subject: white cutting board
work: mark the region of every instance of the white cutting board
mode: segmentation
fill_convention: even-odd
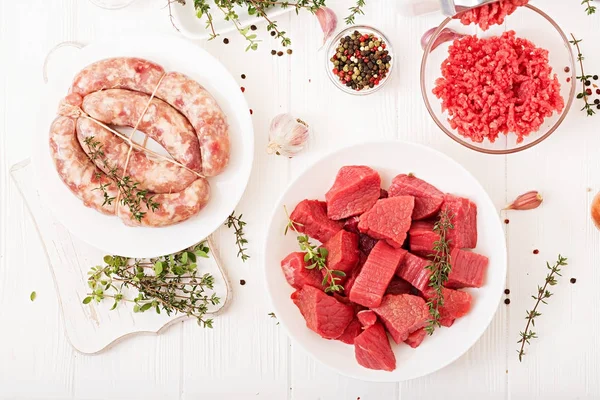
[[[92,266],[101,264],[105,253],[72,236],[62,225],[53,218],[49,210],[45,207],[33,182],[33,168],[28,159],[11,167],[11,175],[24,199],[31,214],[43,244],[55,285],[68,339],[72,346],[81,353],[92,354],[100,352],[108,348],[113,344],[127,337],[142,333],[150,333],[157,334],[175,322],[188,318],[187,316],[158,314],[149,311],[144,313],[134,313],[130,304],[121,304],[116,310],[110,311],[112,304],[109,300],[99,304],[92,302],[86,305],[82,303],[88,292],[87,273]],[[211,258],[198,262],[200,272],[210,272],[215,278],[215,290],[222,300],[220,305],[209,310],[212,315],[223,310],[229,299],[229,285],[226,277],[221,272],[215,260],[215,250],[211,245]]]

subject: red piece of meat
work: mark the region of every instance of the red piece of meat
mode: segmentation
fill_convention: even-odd
[[[357,317],[359,321],[364,329],[368,328],[373,325],[377,322],[377,315],[374,311],[370,310],[363,310],[357,313]]]
[[[346,283],[344,286],[344,291],[348,296],[354,284],[354,283],[366,261],[367,257],[363,252],[359,253],[359,261],[356,266],[351,273],[351,274],[347,279]]]
[[[372,309],[384,323],[388,331],[396,343],[400,344],[406,340],[410,334],[419,329],[424,327],[429,317],[429,310],[424,299],[420,297],[407,294],[401,295],[386,295],[383,300],[380,306]]]
[[[291,295],[293,301],[299,309],[301,313],[305,318],[307,327],[323,337],[327,339],[335,339],[341,336],[354,317],[355,313],[353,307],[342,303],[335,298],[326,294],[322,291],[311,286],[306,285]]]
[[[362,326],[357,317],[355,317],[348,325],[341,336],[336,339],[340,341],[347,344],[354,344],[356,338],[362,331]]]
[[[388,337],[383,327],[379,322],[364,330],[360,335],[356,337],[354,342],[355,348],[355,356],[358,363],[363,367],[376,370],[393,371],[396,367],[396,359],[390,345]]]
[[[425,328],[420,328],[422,329],[417,330],[410,334],[405,342],[407,344],[411,347],[413,348],[417,348],[423,341],[427,335]]]
[[[393,247],[400,248],[403,244],[411,224],[411,217],[414,206],[414,197],[410,196],[399,196],[378,200],[372,208],[360,216],[359,227],[360,231],[376,239],[385,239],[388,244]]]
[[[412,220],[418,220],[428,218],[435,215],[439,211],[444,199],[444,193],[440,191],[432,185],[412,175],[400,174],[394,178],[389,189],[389,196],[392,197],[409,195],[415,197],[414,209],[412,213]]]
[[[343,223],[343,228],[348,231],[354,233],[359,234],[360,232],[358,228],[359,218],[359,216],[354,216],[346,219]]]
[[[462,291],[450,289],[443,287],[442,290],[442,295],[444,299],[444,305],[439,308],[440,320],[443,326],[449,326],[457,319],[467,314],[470,310],[472,301],[472,297],[469,293]],[[430,289],[424,296],[429,300],[435,298],[435,293]]]
[[[333,220],[339,220],[364,213],[374,205],[380,195],[381,183],[381,179],[378,173],[370,167],[364,166],[345,166],[340,169],[333,185],[326,195],[328,217]]]
[[[375,246],[371,252],[351,288],[349,297],[352,302],[371,308],[379,306],[382,300],[384,294],[399,264],[407,252],[402,249],[396,249],[388,245],[384,242],[380,240]]]
[[[366,255],[369,255],[372,250],[375,246],[377,244],[378,240],[371,237],[365,234],[360,234],[359,237],[359,250]]]
[[[458,249],[453,249],[450,256],[452,268],[445,286],[449,288],[457,289],[467,287],[480,288],[483,284],[484,276],[489,262],[488,258],[479,254]]]
[[[408,233],[409,237],[409,246],[411,253],[413,253],[424,257],[428,257],[432,255],[435,242],[439,240],[439,235],[433,231],[434,222],[430,221],[414,221],[411,226]]]
[[[401,278],[394,277],[388,286],[385,294],[392,294],[396,295],[403,294],[411,294],[413,289],[412,285],[408,282]]]
[[[454,227],[448,231],[447,238],[450,242],[451,246],[462,249],[466,248],[471,249],[476,247],[477,243],[477,209],[475,204],[468,199],[449,194],[445,194],[442,209],[448,212],[452,217],[451,221]]]
[[[359,260],[358,239],[358,235],[341,229],[337,234],[332,237],[324,246],[328,251],[326,262],[329,269],[343,271],[348,277],[356,266]],[[342,277],[339,283],[342,283],[346,281],[346,277]],[[325,268],[321,271],[325,274]]]
[[[314,239],[318,240],[322,243],[326,242],[343,228],[340,223],[330,220],[327,216],[325,203],[315,200],[303,200],[295,208],[290,217],[292,221],[296,222],[295,226],[299,233],[303,233]]]
[[[308,269],[304,267],[308,264],[304,260],[305,253],[301,252],[293,252],[287,256],[284,260],[281,261],[281,268],[288,283],[293,287],[300,290],[305,284],[320,289],[322,288],[322,274],[316,269]]]
[[[388,198],[389,196],[389,192],[384,189],[380,189],[380,194],[379,198],[381,199],[382,198]]]
[[[431,264],[429,261],[410,253],[407,253],[399,267],[396,273],[396,275],[410,283],[414,287],[421,293],[426,293],[429,289],[429,279],[431,272],[426,267]]]

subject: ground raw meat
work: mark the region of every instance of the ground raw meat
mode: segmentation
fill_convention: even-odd
[[[376,239],[385,239],[388,244],[393,247],[400,248],[403,244],[411,224],[411,217],[414,206],[414,197],[410,196],[399,196],[378,200],[372,208],[360,216],[359,230]]]
[[[390,197],[402,196],[406,195],[415,197],[415,201],[412,217],[413,220],[421,220],[435,215],[440,208],[443,201],[444,194],[432,185],[412,175],[400,174],[394,178],[389,189],[389,193]]]
[[[375,312],[371,310],[364,310],[357,313],[357,316],[358,320],[364,329],[368,328],[373,325],[377,322],[377,316]]]
[[[396,249],[388,245],[383,241],[379,241],[371,252],[351,288],[349,297],[351,301],[362,305],[366,307],[375,307],[380,305],[384,294],[399,264],[407,253],[404,249]]]
[[[466,248],[471,249],[476,247],[477,243],[477,208],[475,204],[468,199],[456,196],[447,193],[444,198],[442,209],[448,212],[448,215],[451,216],[451,221],[454,228],[449,230],[447,234],[447,239],[452,247],[461,248]]]
[[[362,325],[359,321],[357,317],[355,317],[346,328],[341,336],[336,339],[347,344],[354,344],[356,338],[362,331]]]
[[[429,287],[429,279],[431,272],[426,267],[431,264],[429,261],[410,253],[407,253],[404,258],[397,271],[397,276],[407,281],[421,293],[427,292]]]
[[[432,93],[442,100],[442,110],[449,113],[448,123],[461,134],[475,142],[483,142],[486,138],[493,143],[500,134],[516,133],[518,144],[531,133],[539,130],[545,119],[555,112],[561,112],[564,107],[564,100],[560,93],[560,84],[548,61],[548,51],[537,47],[531,42],[525,39],[515,37],[515,31],[508,31],[499,36],[487,38],[467,36],[457,40],[449,47],[449,55],[442,65],[442,77],[437,79]]]
[[[445,286],[449,288],[457,289],[467,287],[480,288],[483,284],[484,276],[489,262],[488,258],[479,254],[458,249],[453,249],[450,255],[452,268]]]
[[[322,243],[326,242],[342,229],[342,224],[328,219],[326,212],[326,203],[315,200],[303,200],[295,208],[290,217],[292,221],[296,222],[295,227],[299,232],[304,233],[310,237],[320,241]]]
[[[281,267],[286,279],[291,286],[297,289],[301,289],[305,284],[320,289],[322,288],[322,274],[316,269],[308,269],[304,266],[308,265],[304,260],[305,253],[301,252],[295,252],[290,254],[284,259],[281,262]]]
[[[395,295],[404,294],[410,294],[413,292],[413,288],[411,284],[403,279],[396,277],[394,277],[388,286],[385,294],[391,294]]]
[[[525,6],[530,0],[501,0],[494,3],[481,6],[457,15],[455,18],[459,18],[464,25],[469,25],[472,23],[478,24],[482,30],[487,30],[490,26],[503,24],[505,17],[512,14],[519,6]]]
[[[291,295],[293,301],[299,309],[306,321],[307,327],[323,337],[329,339],[335,339],[341,336],[354,317],[355,313],[353,307],[342,303],[335,298],[326,294],[322,291],[311,286],[305,285],[302,289],[298,290]]]
[[[354,233],[349,232],[342,229],[328,241],[324,246],[328,251],[326,262],[327,262],[327,267],[331,270],[338,270],[344,272],[348,277],[356,266],[359,260],[358,239],[358,235]],[[347,277],[341,277],[339,283],[343,284]],[[323,274],[326,273],[325,269],[322,269]]]
[[[412,332],[404,343],[408,344],[411,348],[417,348],[423,341],[427,335],[427,333],[424,328]]]
[[[383,327],[379,322],[364,330],[360,335],[356,337],[354,342],[355,348],[355,357],[360,365],[370,369],[378,370],[393,371],[396,367],[396,361],[395,356],[391,348],[388,337]]]
[[[361,214],[368,210],[373,206],[380,196],[381,186],[381,179],[378,173],[370,167],[364,166],[345,166],[340,169],[333,185],[326,195],[328,217],[333,220],[339,220]]]
[[[372,309],[384,323],[388,331],[396,343],[400,344],[406,340],[410,334],[419,329],[424,327],[429,317],[429,310],[424,299],[420,297],[407,294],[401,295],[386,295],[383,300],[380,306]]]

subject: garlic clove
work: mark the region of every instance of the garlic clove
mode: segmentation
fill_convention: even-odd
[[[326,7],[320,7],[315,13],[320,25],[324,35],[323,42],[323,46],[330,37],[331,37],[335,30],[337,26],[337,17],[335,13],[330,8]]]
[[[543,201],[542,195],[537,191],[530,191],[517,197],[511,204],[507,205],[504,209],[507,210],[529,210],[534,209],[539,207]]]
[[[267,153],[285,156],[291,158],[300,152],[304,147],[310,135],[311,131],[310,127],[303,121],[288,114],[280,114],[273,118],[270,126],[269,137],[269,143],[267,147]]]

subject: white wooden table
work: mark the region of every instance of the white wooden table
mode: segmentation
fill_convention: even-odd
[[[315,18],[307,14],[278,18],[293,39],[293,56],[276,57],[269,53],[277,44],[260,28],[263,41],[258,52],[244,53],[244,41],[234,33],[225,35],[231,42],[225,46],[221,39],[199,44],[221,60],[243,87],[253,114],[256,137],[256,158],[252,178],[238,210],[246,216],[251,259],[244,265],[233,252],[223,251],[234,286],[234,301],[228,312],[215,321],[215,330],[200,329],[192,322],[176,324],[159,336],[143,336],[123,341],[99,356],[83,356],[72,349],[65,335],[54,287],[33,223],[8,173],[11,165],[29,156],[34,135],[37,98],[43,85],[41,67],[46,52],[58,42],[72,40],[87,42],[106,36],[133,33],[173,32],[162,0],[140,0],[123,11],[104,11],[85,0],[2,0],[0,10],[0,398],[110,399],[263,399],[326,400],[459,399],[600,399],[600,323],[596,306],[600,303],[600,234],[588,219],[590,200],[600,188],[600,119],[585,117],[576,104],[558,132],[532,150],[506,157],[481,155],[461,147],[440,133],[428,116],[419,94],[420,34],[440,20],[440,16],[409,19],[396,15],[393,0],[367,0],[366,15],[356,22],[372,23],[392,39],[397,55],[393,81],[380,92],[364,98],[345,95],[330,84],[323,68],[323,54],[317,51],[322,37]],[[272,318],[262,279],[263,243],[267,217],[285,185],[314,159],[340,146],[370,139],[398,139],[422,142],[455,157],[483,183],[499,209],[514,196],[537,187],[547,199],[539,210],[510,214],[506,231],[509,253],[510,305],[501,304],[489,330],[464,357],[433,375],[400,384],[372,384],[346,378],[320,365],[291,341]],[[600,15],[586,17],[579,0],[534,0],[566,30],[582,37],[588,73],[600,73]],[[545,260],[553,261],[560,251],[571,262],[537,324],[540,339],[535,340],[522,364],[517,361],[517,341],[532,294],[545,275]],[[268,123],[275,114],[289,111],[314,125],[316,135],[308,150],[293,160],[265,155]],[[223,249],[233,245],[231,233],[224,227],[217,235]],[[351,0],[328,1],[342,17]],[[31,302],[28,295],[35,290],[38,300]]]

